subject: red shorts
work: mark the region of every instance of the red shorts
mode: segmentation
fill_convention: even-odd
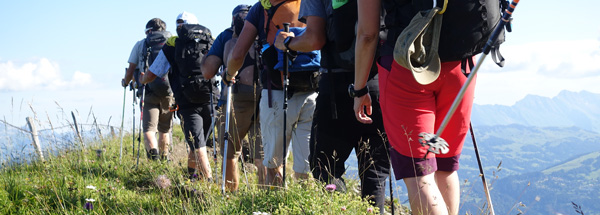
[[[418,134],[422,132],[435,133],[445,117],[462,86],[466,81],[467,77],[461,72],[461,61],[443,62],[441,71],[437,80],[427,85],[422,85],[416,82],[411,72],[392,60],[390,71],[378,64],[380,93],[380,101],[385,129],[390,143],[393,149],[391,153],[391,159],[396,179],[426,175],[438,170],[447,171],[458,171],[458,161],[470,123],[470,119],[475,83],[474,79],[466,91],[464,96],[441,136],[449,145],[449,152],[445,154],[437,154],[429,153],[427,159],[423,159],[428,147],[420,146]],[[386,65],[383,58],[381,63]]]

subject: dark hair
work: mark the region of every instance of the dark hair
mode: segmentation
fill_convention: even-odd
[[[146,29],[152,28],[152,31],[165,31],[166,29],[166,23],[162,20],[159,18],[152,18],[146,25]]]

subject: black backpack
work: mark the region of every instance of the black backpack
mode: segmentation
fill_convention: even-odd
[[[185,24],[177,30],[178,34],[178,37],[175,42],[175,61],[179,70],[179,78],[183,94],[190,103],[206,103],[210,101],[210,92],[212,86],[213,88],[212,80],[204,80],[201,70],[201,61],[212,45],[213,41],[211,33],[209,29],[201,25],[195,24]]]
[[[171,35],[169,31],[156,31],[148,34],[144,42],[143,51],[144,49],[143,60],[144,66],[142,67],[145,71],[151,65],[156,57]],[[153,81],[146,85],[146,89],[148,92],[158,96],[163,97],[169,96],[173,94],[169,83],[168,76],[163,77],[165,78],[158,77]]]
[[[440,37],[438,53],[442,62],[464,60],[482,52],[482,50],[494,29],[498,24],[502,15],[500,11],[508,6],[506,0],[449,0],[447,8],[443,15],[442,27]],[[425,0],[383,0],[383,7],[386,13],[385,18],[385,27],[388,31],[386,44],[394,46],[396,39],[401,32],[408,24],[412,18],[418,11],[425,10],[433,7],[433,2]],[[493,58],[496,53],[501,58],[497,52],[498,47],[505,39],[503,31],[493,45]],[[438,0],[437,4],[440,8],[444,4],[444,0]]]

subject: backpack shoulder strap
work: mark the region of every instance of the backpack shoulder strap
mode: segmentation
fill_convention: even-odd
[[[178,36],[173,36],[169,38],[168,39],[166,45],[169,46],[174,47],[175,45],[175,41],[177,40]]]

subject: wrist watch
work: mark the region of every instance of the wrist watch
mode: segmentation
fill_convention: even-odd
[[[286,37],[288,38],[284,39],[284,45],[287,50],[292,51],[293,51],[293,50],[289,48],[289,45],[294,37]]]
[[[349,96],[353,98],[357,97],[361,97],[365,95],[369,92],[368,86],[366,86],[363,88],[359,90],[355,90],[354,88],[354,84],[350,84],[348,88],[348,90]]]

